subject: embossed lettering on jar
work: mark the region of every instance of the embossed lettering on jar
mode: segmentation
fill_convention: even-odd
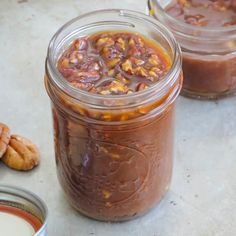
[[[171,178],[173,159],[174,102],[180,90],[182,81],[180,52],[179,48],[170,32],[163,26],[143,14],[130,11],[118,10],[105,10],[88,14],[75,19],[70,22],[57,32],[50,43],[46,65],[45,85],[52,102],[52,108],[54,125],[55,149],[58,177],[61,184],[71,205],[84,214],[95,219],[116,221],[125,220],[144,214],[162,199],[169,187]]]

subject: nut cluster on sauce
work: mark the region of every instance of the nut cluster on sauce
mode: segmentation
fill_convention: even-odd
[[[236,0],[173,0],[169,6],[167,6],[166,11],[167,13],[180,20],[192,25],[204,27],[205,26],[224,26],[224,27],[232,25],[236,25]]]
[[[68,82],[75,87],[93,93],[104,95],[117,95],[128,94],[146,89],[153,84],[157,82],[167,73],[170,68],[170,60],[165,51],[155,43],[136,33],[122,32],[102,32],[86,37],[82,37],[75,40],[59,59],[57,67],[59,71]]]
[[[7,165],[9,167],[16,170],[29,170],[33,168],[39,164],[40,155],[38,149],[35,144],[34,144],[29,140],[21,136],[17,135],[12,135],[10,134],[10,130],[8,126],[2,123],[0,123],[0,157],[1,161]]]

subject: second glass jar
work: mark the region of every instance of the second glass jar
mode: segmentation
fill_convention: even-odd
[[[149,14],[160,21],[171,30],[181,47],[183,56],[183,68],[184,80],[182,92],[183,95],[190,97],[202,99],[213,99],[236,93],[236,26],[224,27],[202,27],[190,25],[174,18],[165,12],[166,7],[174,0],[148,0]]]

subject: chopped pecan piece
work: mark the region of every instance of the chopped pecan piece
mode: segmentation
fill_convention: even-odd
[[[129,74],[133,73],[133,70],[131,61],[127,59],[122,65],[121,65],[123,70],[126,72],[131,73]]]
[[[99,73],[95,71],[85,72],[87,71],[80,71],[82,72],[78,72],[78,74],[77,74],[80,79],[81,82],[86,83],[97,81],[100,77]]]
[[[148,62],[153,66],[156,66],[160,63],[159,58],[157,55],[151,55],[149,59],[148,58]]]
[[[109,208],[113,207],[111,206],[113,205],[109,202],[106,202],[105,206]]]
[[[112,59],[107,62],[107,66],[110,68],[114,68],[120,61],[120,59],[119,58],[115,58],[113,59]]]
[[[135,46],[135,42],[133,38],[131,38],[128,43],[130,47],[131,46]]]
[[[92,93],[97,93],[99,91],[94,87],[93,87],[88,90],[88,91]]]
[[[108,47],[113,46],[115,43],[113,39],[109,37],[104,37],[106,38],[102,38],[98,39],[97,43],[96,44],[97,47],[100,48],[105,46]]]
[[[153,72],[157,75],[161,75],[159,74],[163,72],[162,71],[160,68],[156,67],[152,67],[150,71],[152,74]]]
[[[144,83],[140,83],[139,85],[138,83],[137,90],[137,91],[141,91],[148,88],[148,86]]]
[[[178,0],[179,4],[183,6],[184,7],[189,7],[191,4],[189,0]]]
[[[189,16],[185,16],[185,19],[186,23],[193,25],[200,26],[207,26],[208,22],[205,20],[201,20],[204,19],[204,16],[198,14],[198,15]]]
[[[112,193],[106,190],[103,190],[102,193],[103,193],[103,197],[106,199],[110,198],[111,194]]]
[[[130,60],[135,66],[140,66],[146,63],[145,62],[145,61],[141,59],[135,57],[131,57]]]
[[[142,67],[138,67],[134,70],[135,72],[135,74],[139,76],[146,77],[148,76],[148,73],[146,69]]]
[[[117,77],[117,81],[121,82],[123,84],[128,84],[130,81],[123,76],[119,73],[118,75],[117,73],[116,79]]]
[[[74,45],[77,50],[86,50],[88,45],[87,46],[87,41],[84,39],[77,39],[74,43]]]
[[[123,51],[125,51],[126,47],[126,44],[124,39],[120,38],[119,37],[116,44],[118,48],[119,49]]]
[[[154,71],[150,70],[149,73],[149,75],[153,77],[157,77],[158,76]]]
[[[116,94],[118,93],[122,93],[121,94],[126,92],[128,90],[127,86],[122,83],[118,81],[112,81],[111,85],[110,86],[110,91]]]
[[[212,2],[214,3],[212,4],[214,9],[217,11],[225,11],[227,9],[224,1],[214,1],[216,2]]]
[[[68,58],[63,58],[60,63],[61,67],[64,68],[68,67],[69,63],[70,62]]]
[[[115,71],[116,70],[112,69],[108,71],[108,76],[114,76],[115,72]]]
[[[100,90],[99,94],[100,93],[102,95],[110,95],[111,93],[111,92],[108,88],[103,90]]]

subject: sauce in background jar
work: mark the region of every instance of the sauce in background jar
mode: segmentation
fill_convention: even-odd
[[[205,1],[201,0],[196,0],[192,1],[186,0],[174,0],[170,1],[154,0],[149,0],[149,4],[150,14],[166,25],[174,34],[182,49],[183,57],[183,66],[184,80],[182,94],[190,97],[214,99],[223,96],[235,93],[236,89],[236,2],[233,0],[224,1],[218,0],[214,1],[210,0]]]
[[[85,215],[100,220],[119,221],[131,219],[145,213],[161,200],[169,188],[172,172],[173,159],[174,103],[182,85],[181,61],[179,48],[171,34],[162,26],[143,14],[124,10],[105,10],[95,12],[76,18],[64,26],[54,37],[50,43],[46,65],[45,85],[52,102],[55,149],[58,178],[71,205]]]

